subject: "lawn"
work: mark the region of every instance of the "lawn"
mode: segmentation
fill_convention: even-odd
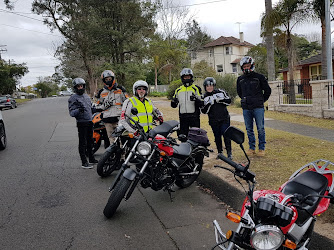
[[[256,174],[257,185],[257,189],[278,189],[280,185],[287,181],[291,174],[304,165],[318,159],[325,159],[334,161],[333,154],[334,143],[329,142],[269,128],[266,128],[266,157],[252,157],[250,169]],[[303,116],[270,111],[265,113],[265,116],[270,118],[320,127],[334,129],[334,120],[312,118]],[[227,165],[219,160],[215,160],[216,155],[216,150],[212,131],[208,123],[208,119],[207,115],[201,115],[201,127],[208,131],[208,135],[211,143],[211,147],[215,152],[211,154],[210,160],[207,161],[206,168],[210,169],[216,164]],[[178,109],[172,108],[164,102],[157,102],[155,105],[163,112],[165,120],[179,120],[177,115]],[[232,149],[234,161],[239,162],[247,162],[245,157],[239,146],[232,142]],[[246,133],[245,128],[243,123],[232,121],[231,125],[238,127]],[[242,109],[233,107],[228,110],[234,113],[242,113]],[[247,135],[245,135],[246,140],[244,146],[247,151],[248,148]],[[323,218],[330,218],[334,223],[334,216],[327,216]],[[325,215],[334,214],[334,208],[333,211],[325,213]],[[156,99],[152,98],[154,100],[165,100],[162,98]]]

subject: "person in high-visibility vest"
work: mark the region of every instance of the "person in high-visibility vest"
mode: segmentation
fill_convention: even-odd
[[[122,125],[128,132],[132,133],[136,132],[132,123],[125,115],[126,114],[136,121],[139,121],[140,125],[144,128],[145,132],[149,131],[152,127],[153,120],[155,116],[159,120],[160,124],[163,122],[163,117],[161,112],[155,107],[150,99],[146,97],[148,93],[148,86],[147,81],[139,80],[134,83],[133,88],[133,97],[128,99],[123,103],[121,116],[120,118],[119,125]],[[134,115],[130,112],[133,107],[137,108],[139,114]]]
[[[203,101],[201,98],[201,88],[193,83],[194,82],[193,77],[193,71],[189,68],[184,68],[180,74],[181,80],[183,84],[182,86],[176,89],[172,100],[171,101],[171,107],[175,108],[179,105],[179,111],[180,129],[178,134],[183,134],[188,136],[189,128],[192,127],[200,127],[200,109],[203,105]]]

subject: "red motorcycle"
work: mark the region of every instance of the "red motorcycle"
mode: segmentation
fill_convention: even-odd
[[[240,130],[234,127],[229,127],[224,134],[240,146],[249,162],[245,165],[239,164],[223,156],[219,158],[234,168],[232,169],[221,166],[214,166],[228,170],[238,177],[246,181],[249,188],[247,195],[242,207],[240,215],[229,211],[226,213],[226,217],[239,225],[235,231],[229,230],[226,234],[222,232],[218,222],[214,220],[215,235],[217,244],[213,248],[217,247],[230,250],[235,249],[254,249],[258,250],[281,249],[294,249],[307,250],[309,246],[310,241],[317,215],[321,214],[327,210],[331,201],[333,202],[334,174],[333,168],[334,163],[322,159],[309,163],[302,167],[292,174],[288,181],[281,186],[278,191],[272,190],[266,190],[254,191],[255,183],[255,174],[249,171],[250,161],[243,147],[244,137],[244,133]]]

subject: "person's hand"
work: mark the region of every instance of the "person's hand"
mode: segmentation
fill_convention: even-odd
[[[190,100],[192,101],[196,101],[197,99],[194,93],[190,96]]]
[[[108,107],[112,106],[113,103],[110,101],[106,101],[104,104],[105,108],[110,108]]]

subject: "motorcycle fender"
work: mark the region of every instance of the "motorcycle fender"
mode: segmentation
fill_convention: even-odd
[[[133,181],[135,178],[137,174],[133,169],[129,168],[125,170],[123,174],[123,177],[131,181]]]

